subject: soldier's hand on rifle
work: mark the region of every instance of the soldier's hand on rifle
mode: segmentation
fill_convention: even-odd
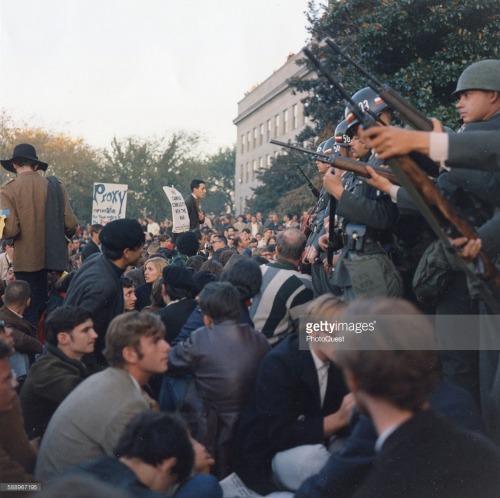
[[[451,241],[459,250],[460,255],[464,260],[469,261],[473,261],[478,255],[481,249],[482,245],[481,239],[469,239],[465,237],[460,237]]]
[[[378,174],[372,167],[367,165],[366,169],[370,175],[372,179],[367,179],[366,182],[367,183],[376,189],[388,194],[390,193],[391,186],[395,185],[387,179]]]
[[[366,130],[363,130],[361,135],[369,147],[374,150],[379,159],[386,159],[396,156],[405,155],[412,151],[420,152],[425,154],[429,154],[430,134],[427,132],[408,130],[392,126],[390,127],[372,127]]]
[[[326,173],[323,178],[323,182],[325,189],[339,201],[344,191],[341,179],[341,175],[339,171],[334,169],[335,168],[330,168]]]

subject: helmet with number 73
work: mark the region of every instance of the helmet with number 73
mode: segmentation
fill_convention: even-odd
[[[351,98],[354,103],[359,107],[362,112],[366,112],[369,110],[376,116],[380,115],[383,111],[389,108],[385,101],[372,89],[370,87],[366,87],[355,93]],[[347,129],[359,124],[359,121],[352,112],[349,105],[347,105],[344,113],[347,124]]]

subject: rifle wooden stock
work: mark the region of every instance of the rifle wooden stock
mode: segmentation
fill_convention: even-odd
[[[353,159],[338,157],[339,156],[333,157],[304,148],[275,140],[270,140],[271,143],[303,153],[314,156],[319,160],[341,170],[352,172],[361,177],[366,178],[371,178],[371,177],[366,168],[367,164]],[[371,166],[377,173],[397,185],[399,185],[399,181],[397,176],[391,170],[374,166]]]
[[[396,156],[391,160],[396,160],[400,169],[407,177],[428,205],[434,205],[445,219],[453,226],[460,235],[469,239],[477,239],[479,236],[473,226],[468,223],[442,195],[437,187],[409,156]],[[496,287],[500,289],[500,273],[485,253],[482,250],[479,255],[484,266],[484,270],[483,275],[485,279]]]

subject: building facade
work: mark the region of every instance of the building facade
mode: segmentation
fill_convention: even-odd
[[[238,104],[238,115],[233,121],[237,128],[237,142],[235,172],[235,213],[240,215],[244,212],[248,200],[253,197],[252,189],[258,185],[257,172],[270,166],[272,158],[282,151],[279,146],[269,143],[272,138],[283,142],[294,141],[296,135],[302,131],[308,123],[304,113],[304,107],[301,101],[304,97],[303,93],[294,95],[286,82],[291,78],[307,78],[311,73],[306,67],[297,65],[296,61],[304,56],[300,53],[289,56],[287,62],[262,83],[251,90]]]

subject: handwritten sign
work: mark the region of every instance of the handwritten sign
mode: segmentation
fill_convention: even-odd
[[[125,218],[126,214],[126,209],[128,185],[121,184],[99,183],[94,183],[93,193],[92,224],[98,223],[103,225],[110,221]]]
[[[182,233],[190,230],[190,222],[188,212],[183,198],[181,194],[173,187],[164,186],[163,189],[168,198],[172,209],[173,233]]]

